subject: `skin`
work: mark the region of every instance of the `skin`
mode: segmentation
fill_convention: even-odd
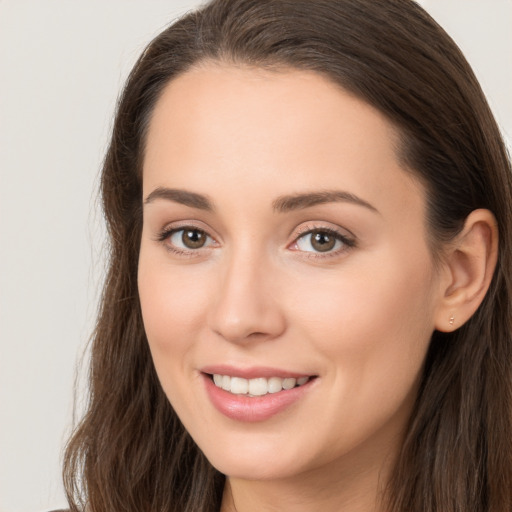
[[[417,391],[418,382],[431,334],[440,322],[441,308],[446,308],[446,287],[457,288],[448,264],[435,267],[427,241],[424,188],[403,168],[396,155],[396,133],[382,114],[317,74],[287,69],[279,72],[209,63],[189,71],[170,82],[159,100],[150,123],[143,172],[145,205],[138,278],[144,325],[160,383],[188,431],[214,466],[228,476],[222,511],[382,511],[381,494],[396,456]],[[200,371],[206,365],[229,364],[241,368],[267,366],[317,377],[301,400],[264,422],[238,422],[223,415],[210,403]],[[344,199],[280,212],[272,204],[281,197],[318,191],[345,191],[368,203],[369,207]],[[312,229],[333,229],[350,240],[349,245],[340,241],[332,251],[316,253],[306,232]],[[212,211],[182,203],[182,198],[154,197],[146,200],[160,186],[207,196]],[[163,231],[191,226],[209,235],[202,249],[180,249],[180,233],[164,238]],[[449,311],[443,309],[444,327],[449,330]]]

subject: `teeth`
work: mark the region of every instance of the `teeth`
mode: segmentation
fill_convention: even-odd
[[[296,379],[294,378],[285,378],[283,381],[283,389],[288,390],[293,388],[296,384]]]
[[[268,388],[267,379],[263,378],[256,378],[254,379],[250,379],[248,382],[249,394],[255,396],[261,396],[267,394]]]
[[[277,377],[273,377],[269,379],[268,380],[267,384],[268,388],[268,392],[271,393],[275,393],[280,391],[283,389],[282,382],[283,384],[283,379]]]
[[[229,380],[231,380],[231,384],[229,389],[228,390],[235,394],[246,394],[249,390],[249,381],[246,379],[235,377],[233,377]]]
[[[272,377],[268,379],[264,378],[245,379],[238,377],[232,377],[225,375],[213,374],[213,380],[216,386],[234,394],[241,394],[251,396],[262,396],[268,393],[276,393],[281,391],[291,389],[297,386],[301,386],[309,381],[310,377],[302,377],[297,379],[293,378],[286,378]]]

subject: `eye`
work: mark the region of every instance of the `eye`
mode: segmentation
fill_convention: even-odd
[[[178,250],[195,250],[207,247],[213,243],[213,239],[202,230],[194,227],[183,227],[185,228],[175,229],[162,234],[162,239],[167,240],[169,245]]]
[[[298,250],[306,252],[326,253],[330,252],[334,253],[354,245],[354,242],[336,231],[324,228],[310,230],[296,239],[295,246]]]

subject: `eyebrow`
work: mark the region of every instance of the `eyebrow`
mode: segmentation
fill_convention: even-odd
[[[351,193],[345,191],[334,190],[330,191],[322,191],[299,194],[282,196],[273,201],[272,205],[274,210],[282,213],[295,210],[303,209],[322,204],[336,202],[347,202],[364,207],[374,212],[379,213],[375,207],[366,201]]]
[[[346,202],[365,207],[370,210],[377,213],[379,212],[373,205],[353,194],[345,191],[333,190],[335,191],[321,191],[304,193],[281,196],[274,200],[272,204],[273,210],[282,213],[309,208],[317,205],[335,202]],[[144,204],[150,203],[157,199],[162,199],[179,203],[191,207],[211,212],[215,211],[212,201],[207,196],[200,194],[180,189],[175,189],[163,187],[158,187],[149,194],[145,199]]]
[[[212,202],[204,195],[184,190],[162,187],[158,187],[149,194],[145,199],[144,204],[150,203],[157,199],[162,199],[175,202],[186,206],[212,212],[214,210]]]

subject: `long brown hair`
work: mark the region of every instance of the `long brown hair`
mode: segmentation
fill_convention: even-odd
[[[218,512],[225,478],[212,467],[184,429],[160,387],[149,352],[141,317],[137,288],[137,263],[141,232],[141,172],[147,128],[155,104],[167,83],[199,62],[209,60],[276,69],[293,68],[317,71],[380,110],[401,133],[400,159],[426,185],[432,251],[459,232],[467,215],[476,208],[490,208],[497,220],[500,233],[499,261],[489,290],[477,313],[461,328],[450,334],[434,332],[427,357],[422,382],[405,441],[388,489],[389,512],[503,512],[512,510],[512,173],[503,141],[477,80],[456,44],[413,0],[215,0],[174,23],[149,44],[132,71],[118,105],[112,137],[103,168],[101,191],[110,240],[110,265],[92,344],[89,409],[68,443],[63,474],[72,511],[147,511]]]

